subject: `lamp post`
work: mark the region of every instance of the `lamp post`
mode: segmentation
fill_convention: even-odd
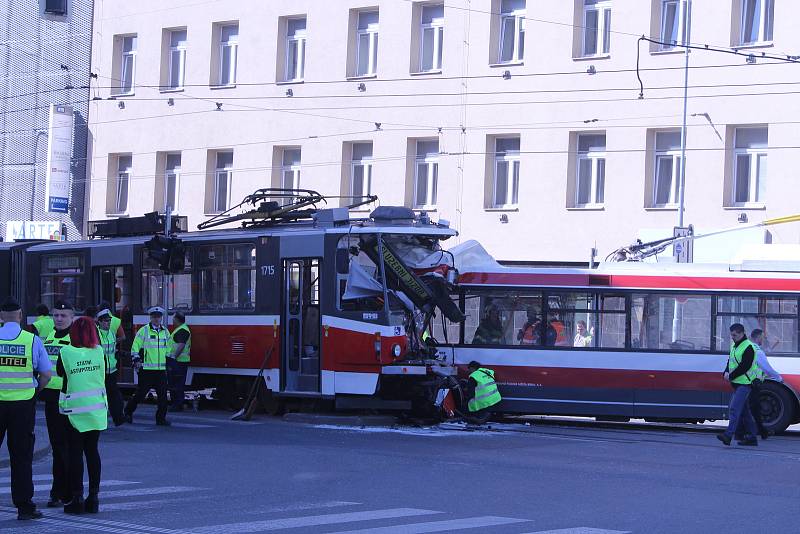
[[[685,154],[686,150],[687,124],[688,90],[688,76],[689,56],[690,50],[688,46],[689,42],[688,40],[691,15],[691,0],[683,0],[683,20],[684,18],[682,41],[685,53],[683,108],[683,115],[681,131],[681,149],[678,198],[679,204],[679,210],[678,227],[684,227],[685,176],[686,160]]]

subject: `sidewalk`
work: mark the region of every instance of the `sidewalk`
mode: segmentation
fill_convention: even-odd
[[[51,451],[47,430],[44,412],[44,403],[38,402],[36,408],[36,420],[34,430],[35,438],[33,460],[35,462],[49,455]],[[8,468],[10,464],[10,460],[7,445],[7,435],[0,449],[0,469]]]

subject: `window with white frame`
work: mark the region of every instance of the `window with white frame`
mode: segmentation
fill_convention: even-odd
[[[742,0],[741,36],[740,43],[744,45],[771,42],[773,38],[774,14],[774,0]]]
[[[130,182],[132,170],[132,155],[119,155],[117,159],[116,190],[114,209],[114,213],[119,214],[127,213]]]
[[[121,50],[120,75],[120,84],[119,88],[120,94],[131,94],[134,90],[136,63],[137,35],[131,35],[122,37]]]
[[[604,199],[606,134],[580,134],[577,140],[578,151],[577,156],[576,206],[582,207],[603,205]]]
[[[689,34],[687,26],[689,18],[688,7],[688,0],[662,0],[661,5],[661,28],[660,41],[665,44],[660,45],[662,50],[668,50],[679,44],[684,45],[684,32],[688,42]]]
[[[377,74],[379,15],[379,11],[363,11],[358,14],[358,22],[356,36],[356,76],[368,76]]]
[[[227,210],[229,205],[233,168],[233,152],[227,151],[222,152],[217,152],[214,178],[213,203],[213,212],[221,212]]]
[[[438,173],[439,157],[439,144],[438,140],[419,140],[416,144],[416,151],[414,191],[414,208],[419,209],[434,208],[437,203]]]
[[[520,166],[520,138],[515,136],[510,138],[495,138],[495,145],[493,195],[492,206],[497,208],[517,206],[518,197]]]
[[[238,46],[238,23],[220,26],[219,59],[220,63],[219,70],[219,85],[223,86],[236,85]]]
[[[736,128],[735,132],[734,153],[734,204],[741,205],[751,203],[762,203],[765,199],[767,172],[767,162],[768,130],[765,126],[755,128]]]
[[[524,45],[526,22],[526,0],[502,0],[501,6],[500,25],[500,54],[499,61],[503,63],[521,62],[524,58]]]
[[[350,195],[354,197],[366,196],[372,193],[372,167],[373,145],[370,141],[362,143],[352,143]],[[357,202],[359,200],[353,199]]]
[[[681,159],[681,131],[670,131],[666,132],[655,132],[655,154],[653,200],[653,207],[669,207],[677,205],[679,195]]]
[[[184,29],[180,30],[174,30],[170,31],[169,68],[169,83],[168,87],[171,89],[183,89],[185,81],[185,67],[187,43],[187,31]]]
[[[583,56],[589,56],[603,54],[608,54],[610,50],[611,5],[611,0],[584,0],[583,21]]]
[[[181,153],[168,153],[166,156],[165,169],[165,173],[164,177],[166,190],[166,204],[169,208],[170,212],[178,211],[179,185],[179,180],[181,168]]]
[[[297,148],[283,149],[281,175],[281,187],[285,189],[299,189],[300,185],[301,157],[301,149]]]
[[[438,72],[442,70],[444,23],[444,4],[426,5],[422,7],[421,22],[420,45],[420,72]]]
[[[286,62],[285,81],[300,81],[304,79],[307,34],[306,31],[306,17],[300,18],[292,18],[287,20]]]

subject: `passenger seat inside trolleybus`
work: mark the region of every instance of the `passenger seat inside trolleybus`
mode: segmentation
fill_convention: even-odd
[[[304,311],[303,317],[304,321],[303,326],[303,352],[301,366],[301,374],[319,374],[320,321],[319,307],[315,305],[309,305]]]

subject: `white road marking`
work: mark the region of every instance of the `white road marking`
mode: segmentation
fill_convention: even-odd
[[[59,532],[81,532],[85,529],[124,534],[135,532],[144,532],[156,534],[187,534],[185,531],[140,525],[95,518],[77,516],[67,517],[56,511],[62,518],[57,519],[51,515],[51,510],[43,511],[45,515],[43,518],[31,522],[30,524],[38,524],[42,523],[62,527],[70,527],[69,530],[63,529]],[[8,507],[0,507],[0,512],[13,512],[16,518],[16,509]]]
[[[126,481],[118,480],[102,480],[101,483],[101,487],[109,487],[126,485],[139,484],[139,482]],[[34,492],[49,492],[51,488],[51,484],[38,484],[34,486]],[[11,493],[11,487],[0,487],[0,495],[9,494]]]
[[[179,486],[168,486],[164,487],[142,488],[127,490],[121,490],[101,491],[99,497],[100,495],[101,503],[104,498],[139,496],[154,495],[176,493],[202,490],[205,488]]]
[[[368,534],[372,533],[377,534],[419,534],[451,531],[465,529],[496,526],[531,521],[526,519],[518,519],[505,517],[485,516],[460,519],[417,523],[344,531],[338,531],[334,534]]]
[[[127,502],[129,501],[108,504],[104,501],[102,492],[100,497],[100,512],[120,511],[127,510],[133,510],[142,508],[157,509],[169,504],[191,501],[196,501],[197,499],[193,497],[162,498],[155,500],[148,500]]]
[[[346,426],[321,424],[319,425],[313,425],[313,428],[353,432],[370,433],[390,433],[410,435],[432,437],[465,436],[482,436],[501,435],[497,432],[475,430],[477,431],[451,430],[443,430],[432,427],[416,428],[412,428],[370,427]]]
[[[33,475],[32,480],[35,481],[52,481],[52,474],[48,475],[42,474],[44,475]],[[12,477],[8,476],[3,476],[5,477],[0,477],[0,483],[10,483]]]
[[[402,518],[443,513],[438,511],[410,508],[396,508],[368,511],[320,515],[259,521],[227,524],[190,529],[193,534],[231,534],[268,531],[283,529],[329,525],[361,521]]]
[[[285,512],[309,510],[342,507],[360,505],[364,503],[344,501],[328,501],[330,502],[308,503],[301,503],[284,506],[272,507],[246,512],[252,514],[279,513]]]
[[[624,531],[600,529],[585,527],[578,527],[574,528],[569,528],[552,530],[531,532],[524,534],[630,534],[630,531]]]

